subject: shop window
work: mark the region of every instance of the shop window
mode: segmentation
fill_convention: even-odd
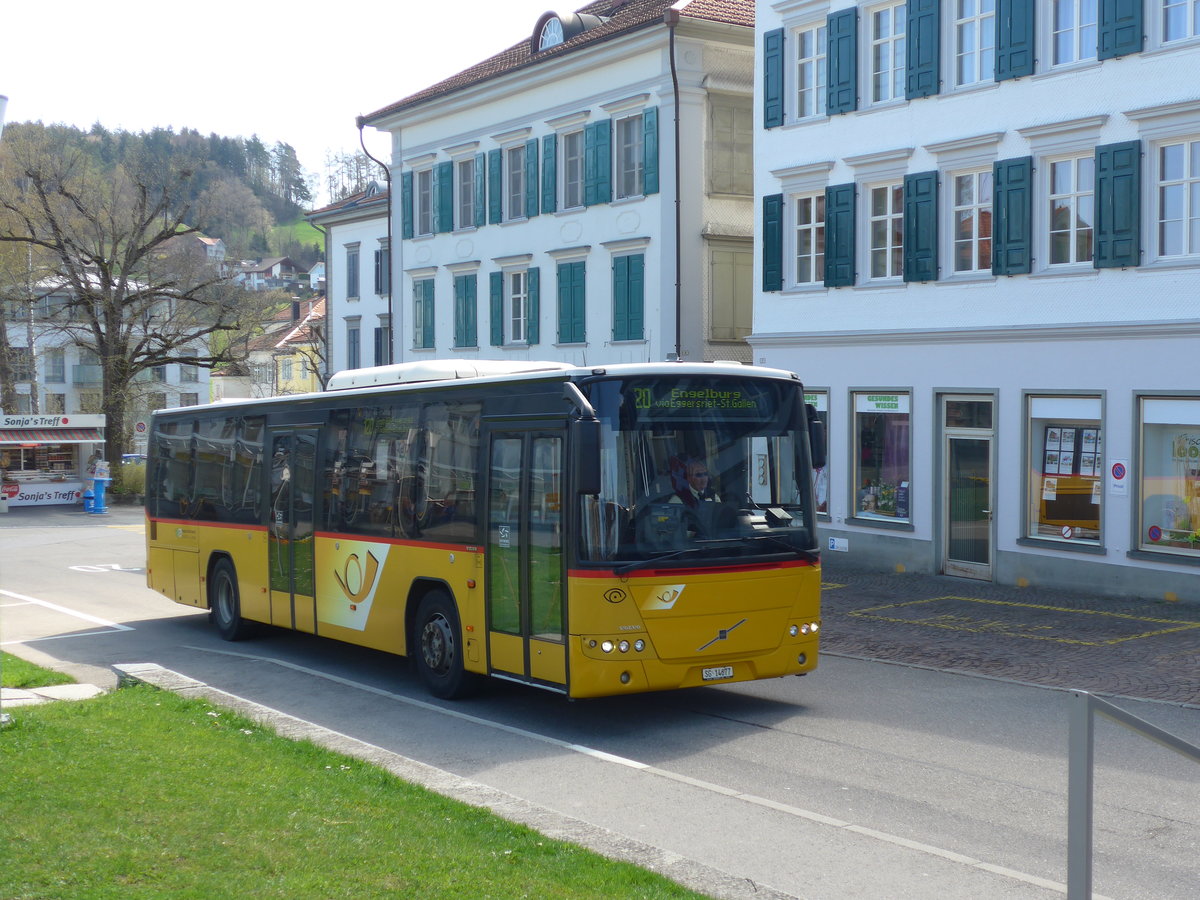
[[[829,491],[829,464],[813,471],[814,494],[817,514],[829,515],[828,495]],[[805,392],[805,402],[815,408],[818,418],[821,422],[826,436],[830,435],[829,420],[829,403],[828,392]]]
[[[1028,401],[1028,423],[1030,471],[1027,489],[1028,509],[1028,537],[1098,545],[1101,539],[1103,476],[1102,400],[1098,397],[1065,397],[1031,396]]]
[[[855,478],[854,515],[861,518],[900,522],[910,522],[911,455],[910,432],[910,395],[906,393],[872,393],[855,393]]]
[[[1141,508],[1139,545],[1142,550],[1165,551],[1200,558],[1200,398],[1142,398],[1140,406],[1141,433],[1139,487]]]

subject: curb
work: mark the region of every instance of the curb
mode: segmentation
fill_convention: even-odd
[[[191,698],[203,699],[269,727],[282,736],[294,740],[306,740],[330,750],[377,765],[401,779],[478,808],[484,808],[509,821],[535,829],[550,838],[576,844],[615,861],[626,862],[654,872],[692,890],[722,900],[799,900],[794,896],[712,868],[682,856],[534,804],[514,796],[229,693],[153,663],[114,664],[118,689],[138,684],[145,684]]]

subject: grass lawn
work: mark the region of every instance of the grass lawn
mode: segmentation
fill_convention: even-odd
[[[30,688],[61,684],[74,683],[75,679],[67,675],[37,666],[9,653],[0,651],[0,669],[2,669],[2,687],[17,688]]]
[[[0,898],[204,898],[242,896],[289,898],[598,898],[696,898],[701,896],[636,866],[612,861],[400,780],[376,766],[285,738],[210,704],[139,685],[89,700],[15,708],[12,723],[0,733],[0,803],[7,831],[0,852]],[[6,684],[12,656],[3,662]]]

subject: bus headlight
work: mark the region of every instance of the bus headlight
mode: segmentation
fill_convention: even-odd
[[[642,652],[645,648],[645,644],[644,640],[639,639],[633,644],[635,652]]]
[[[792,624],[789,628],[789,634],[791,637],[795,637],[799,634],[800,630],[796,624]]]
[[[601,648],[604,653],[610,653],[614,650],[614,645],[612,641],[608,640],[603,640],[600,645]]]
[[[805,635],[816,634],[819,630],[819,622],[812,622],[810,623],[803,623],[799,629],[801,634]]]
[[[621,640],[618,645],[618,650],[623,653],[627,653],[630,648],[630,643],[626,640]]]

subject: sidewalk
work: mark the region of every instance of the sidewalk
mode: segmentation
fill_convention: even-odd
[[[1032,587],[1020,588],[944,576],[870,572],[845,566],[835,554],[823,554],[822,649],[824,653],[910,665],[1062,689],[1085,690],[1098,695],[1160,701],[1200,708],[1200,605],[1169,602],[1159,599],[1121,598]]]

